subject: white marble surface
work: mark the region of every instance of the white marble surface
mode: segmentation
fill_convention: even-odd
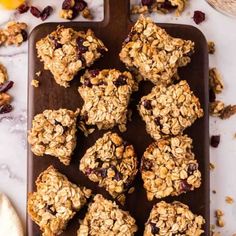
[[[14,88],[9,91],[14,97],[14,110],[11,114],[0,115],[0,191],[5,192],[11,199],[15,205],[24,223],[26,216],[26,179],[27,171],[26,138],[27,84],[27,45],[26,43],[18,48],[14,47],[0,48],[0,62],[7,67],[10,79],[15,82]],[[191,4],[181,17],[177,18],[173,15],[162,16],[158,15],[152,15],[156,22],[162,22],[191,24],[196,26],[191,18],[194,10],[201,10],[205,12],[207,17],[206,21],[197,27],[202,30],[208,40],[214,40],[217,46],[217,50],[215,54],[210,56],[210,66],[216,66],[222,73],[225,84],[225,88],[223,93],[218,97],[227,103],[236,104],[236,98],[235,94],[236,88],[236,61],[234,57],[236,53],[236,19],[229,18],[220,14],[212,9],[204,0],[190,0]],[[210,119],[210,134],[221,134],[221,142],[218,149],[210,149],[211,155],[211,162],[216,165],[216,169],[211,172],[211,189],[217,191],[216,195],[211,194],[211,215],[212,223],[214,223],[213,211],[217,208],[223,209],[225,213],[225,220],[226,224],[224,228],[220,229],[224,236],[230,236],[236,233],[236,203],[229,205],[225,203],[225,195],[231,195],[236,201],[236,183],[235,185],[236,173],[235,169],[236,163],[236,140],[234,137],[236,130],[235,124],[236,120],[236,115],[228,120],[222,121],[218,119]],[[15,19],[29,23],[30,30],[42,22],[38,19],[33,17],[28,13],[18,16],[13,13],[15,12],[8,11],[0,10],[0,24],[1,28],[9,19]],[[47,21],[61,21],[58,16],[59,4],[54,1],[43,0],[39,1],[36,0],[31,2],[37,6],[42,7],[48,5],[52,5],[56,10],[53,15],[49,17]],[[95,20],[99,21],[103,19],[103,0],[88,0],[89,4],[93,10],[95,15]],[[81,17],[75,20],[82,20]],[[135,2],[135,0],[130,1]]]

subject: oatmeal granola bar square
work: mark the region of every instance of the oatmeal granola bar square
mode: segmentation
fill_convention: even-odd
[[[91,66],[96,60],[102,56],[102,52],[107,50],[102,41],[95,36],[92,30],[88,29],[87,31],[76,31],[71,28],[66,28],[61,26],[47,36],[36,43],[36,47],[38,56],[44,64],[44,69],[48,70],[52,73],[57,84],[65,87],[69,87],[69,82],[73,79],[77,72],[84,68]]]
[[[192,148],[192,139],[186,135],[182,136],[178,136],[166,139],[162,139],[151,144],[146,150],[142,158],[141,167],[141,171],[142,177],[147,194],[148,201],[152,201],[154,197],[158,199],[163,198],[169,196],[177,196],[188,191],[194,190],[195,188],[199,188],[201,184],[201,174],[198,168],[198,164],[194,154],[191,150]]]
[[[77,232],[77,236],[116,236],[114,235],[121,236],[133,236],[137,230],[137,226],[136,226],[134,218],[130,216],[129,212],[123,210],[119,208],[119,207],[116,203],[106,199],[102,195],[98,194],[94,198],[94,200],[89,207],[87,213],[85,217],[82,221],[79,229]]]
[[[81,111],[81,115],[85,118],[85,123],[88,125],[96,125],[100,129],[108,129],[112,128],[117,125],[122,132],[126,130],[127,114],[130,97],[135,87],[135,83],[130,72],[121,72],[115,69],[106,69],[101,71],[97,70],[92,70],[88,71],[81,77],[81,81],[82,85],[78,89],[81,96],[84,101],[83,107]]]
[[[164,236],[180,235],[191,236],[200,236],[205,232],[202,228],[205,222],[204,218],[200,215],[195,215],[197,214],[192,213],[188,206],[178,201],[175,201],[171,203],[166,203],[165,201],[161,201],[153,206],[148,220],[145,225],[144,236],[153,236],[157,235]]]
[[[53,156],[58,157],[61,162],[66,165],[69,165],[71,160],[71,156],[76,145],[76,121],[79,114],[79,109],[75,112],[65,109],[60,109],[58,110],[46,110],[42,113],[35,116],[32,122],[32,127],[28,135],[28,141],[31,145],[31,149],[33,153],[37,156],[42,156],[45,154]]]
[[[45,236],[59,235],[66,227],[68,222],[86,203],[91,194],[91,190],[81,187],[81,188],[74,184],[69,181],[66,176],[60,173],[52,166],[50,167],[40,174],[36,181],[36,191],[28,194],[28,213],[33,221],[38,225],[43,233],[42,235]]]
[[[132,29],[128,36],[125,40],[123,44],[122,49],[120,53],[120,59],[128,68],[132,69],[136,69],[141,75],[145,79],[150,81],[155,84],[161,84],[167,85],[172,83],[176,77],[178,67],[186,66],[190,61],[190,54],[192,54],[194,50],[194,42],[189,40],[185,40],[178,38],[171,37],[165,30],[157,26],[150,18],[146,18],[141,16]]]
[[[115,133],[108,132],[103,135],[103,137],[98,139],[93,146],[88,149],[85,154],[82,158],[80,162],[80,169],[90,180],[94,182],[98,182],[99,186],[104,188],[111,194],[113,198],[117,197],[129,188],[137,172],[137,158],[134,149],[132,145],[130,145]]]
[[[163,137],[171,136],[175,136],[181,134],[184,130],[186,128],[192,125],[196,119],[203,116],[203,111],[200,105],[199,99],[194,95],[189,86],[187,82],[183,80],[176,84],[167,87],[163,85],[155,86],[150,93],[146,96],[142,97],[138,107],[139,112],[146,124],[146,128],[147,132],[151,135],[153,139],[158,140]]]

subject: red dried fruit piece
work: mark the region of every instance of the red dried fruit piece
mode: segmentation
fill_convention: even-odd
[[[169,11],[173,10],[177,8],[177,6],[173,6],[169,0],[166,0],[166,1],[162,3],[160,7]]]
[[[215,93],[213,89],[210,89],[209,92],[209,101],[210,103],[215,102],[216,98],[216,97]]]
[[[180,183],[181,190],[182,192],[186,192],[191,190],[191,186],[192,185],[188,184],[187,180],[182,180]]]
[[[210,143],[212,147],[217,148],[220,142],[220,135],[213,135],[212,134]]]
[[[197,25],[198,24],[199,24],[205,20],[205,13],[204,13],[200,11],[194,11],[194,14],[193,19]]]
[[[23,42],[27,41],[28,37],[28,35],[27,31],[23,30],[22,29],[21,33],[23,40]]]
[[[72,0],[65,0],[62,4],[62,9],[65,10],[70,10],[72,7]]]
[[[143,105],[145,109],[150,110],[152,109],[151,101],[149,100],[145,100],[142,102],[142,106]]]
[[[153,0],[142,0],[141,3],[142,1],[142,5],[147,6],[151,6],[153,4]]]
[[[83,0],[78,0],[80,1],[76,1],[75,4],[74,9],[76,12],[80,12],[84,10],[87,6],[87,3]]]
[[[12,87],[14,83],[13,81],[9,81],[5,82],[5,83],[0,85],[0,92],[2,93],[7,92],[11,87],[12,89]]]
[[[29,9],[29,7],[27,3],[23,3],[25,4],[21,4],[17,9],[17,11],[21,14],[22,14],[28,11]]]
[[[13,107],[9,104],[4,104],[6,105],[2,105],[0,108],[0,114],[3,114],[11,112],[13,109]]]
[[[93,69],[95,70],[90,70],[89,73],[90,73],[92,77],[96,77],[99,73],[100,71],[97,69]]]
[[[53,9],[51,6],[48,6],[44,8],[40,15],[41,20],[43,21],[47,19],[50,15],[52,13]]]
[[[41,12],[37,7],[31,6],[30,11],[32,15],[38,18],[42,17],[41,16]]]
[[[114,81],[114,85],[117,87],[122,86],[127,84],[127,77],[122,75],[121,75],[116,79],[118,80]]]

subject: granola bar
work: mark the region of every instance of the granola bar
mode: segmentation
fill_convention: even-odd
[[[135,223],[135,219],[130,216],[129,212],[120,209],[116,203],[106,199],[101,195],[97,194],[94,198],[94,200],[90,206],[89,205],[88,211],[85,217],[82,221],[79,229],[77,232],[77,236],[116,236],[114,235],[121,236],[133,236],[137,230],[137,227]]]
[[[68,180],[66,176],[60,173],[52,166],[50,167],[40,174],[36,181],[36,192],[30,193],[28,195],[28,213],[33,221],[38,225],[43,232],[42,236],[48,236],[57,235],[61,234],[66,227],[69,220],[86,204],[87,198],[89,198],[91,194],[91,190],[87,189],[84,187],[79,187]]]
[[[137,172],[137,158],[134,149],[132,145],[130,145],[115,133],[108,132],[103,135],[103,137],[98,139],[93,146],[88,149],[85,154],[82,158],[80,162],[80,169],[90,180],[94,182],[98,182],[100,187],[105,187],[107,191],[111,194],[113,198],[117,197],[129,188]]]
[[[151,135],[153,139],[157,140],[163,137],[171,136],[175,136],[181,134],[184,130],[186,128],[192,125],[196,119],[203,116],[203,110],[201,109],[199,99],[194,95],[189,86],[187,82],[183,80],[176,84],[166,87],[163,85],[155,86],[150,93],[146,96],[142,97],[138,107],[139,112],[146,124],[146,128],[147,132]]]
[[[31,144],[31,149],[33,153],[37,156],[42,156],[45,154],[53,156],[58,157],[61,162],[66,165],[70,165],[71,156],[76,145],[76,120],[79,113],[79,109],[75,112],[65,109],[60,109],[58,110],[46,110],[42,113],[39,114],[34,117],[31,130],[29,131],[28,140],[29,144]]]
[[[177,196],[188,191],[193,190],[200,187],[201,183],[201,174],[198,168],[198,164],[194,154],[191,150],[192,148],[192,139],[185,135],[183,136],[178,136],[166,139],[162,139],[151,144],[146,150],[142,158],[141,166],[141,170],[142,178],[144,183],[144,187],[147,192],[147,197],[149,201],[152,201],[154,197],[158,199],[163,198],[169,196]]]
[[[26,23],[20,22],[11,21],[9,22],[8,22],[5,29],[0,29],[0,46],[3,45],[7,46],[10,45],[14,45],[18,46],[20,45],[27,40],[28,36],[28,34],[26,30],[28,26],[27,25]]]
[[[135,86],[135,83],[130,72],[121,72],[115,69],[106,69],[101,71],[97,70],[93,70],[87,71],[81,78],[82,87],[81,85],[78,90],[80,94],[84,101],[84,104],[81,113],[84,116],[86,125],[96,125],[100,129],[108,129],[112,128],[117,125],[122,132],[126,130],[127,115],[129,100]]]
[[[176,15],[178,16],[184,11],[187,4],[188,0],[155,0],[153,1],[142,1],[142,4],[136,4],[132,6],[131,10],[131,14],[145,14],[151,12],[155,12],[162,13],[166,14],[171,12],[175,10]]]
[[[205,231],[201,228],[205,222],[204,218],[200,215],[193,214],[190,210],[188,206],[180,202],[176,201],[169,203],[164,202],[166,201],[161,201],[155,205],[152,209],[148,220],[145,225],[144,236],[155,236],[153,235],[164,236],[180,235],[191,236],[198,236],[202,235]]]
[[[73,79],[77,72],[84,68],[92,65],[96,60],[102,56],[102,52],[107,50],[102,41],[97,38],[94,34],[92,30],[88,29],[87,31],[76,31],[71,28],[66,28],[61,26],[47,36],[36,43],[36,45],[38,56],[44,64],[44,69],[48,70],[52,73],[57,84],[65,87],[69,87],[69,82]]]
[[[194,48],[194,42],[189,40],[185,40],[178,38],[174,38],[167,34],[165,30],[157,26],[150,18],[146,18],[141,16],[132,29],[128,36],[125,40],[123,44],[122,49],[119,55],[122,62],[129,68],[135,68],[141,75],[145,80],[150,80],[152,83],[157,84],[164,83],[162,84],[167,85],[173,83],[178,67],[186,66],[190,61],[189,55],[193,52]]]

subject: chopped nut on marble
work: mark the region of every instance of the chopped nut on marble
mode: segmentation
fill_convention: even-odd
[[[219,72],[216,68],[213,68],[209,70],[209,85],[212,90],[213,88],[213,91],[217,94],[221,93],[223,91],[224,85],[222,79],[222,77]]]
[[[234,199],[230,196],[226,196],[225,199],[226,203],[231,204],[235,203],[234,202]]]
[[[214,54],[215,52],[215,43],[212,41],[208,41],[208,53],[210,54]]]

